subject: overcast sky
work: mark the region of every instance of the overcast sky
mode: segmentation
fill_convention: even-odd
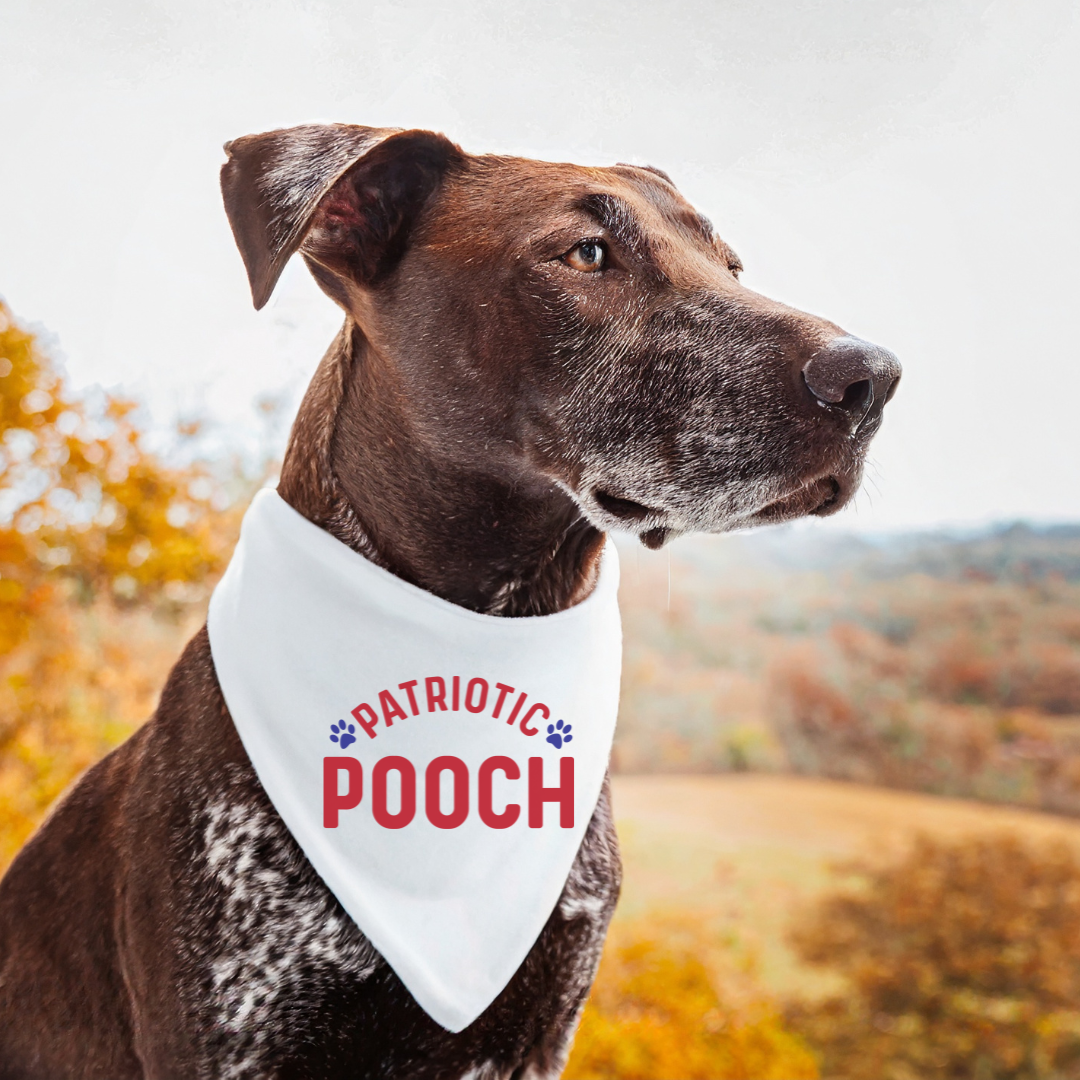
[[[748,286],[822,315],[899,353],[906,375],[875,446],[866,493],[840,523],[864,528],[1080,517],[1080,351],[1078,347],[1080,25],[1070,0],[907,0],[723,0],[684,2],[447,2],[114,0],[110,3],[0,0],[0,293],[23,319],[49,329],[76,385],[121,386],[147,400],[157,421],[203,409],[239,431],[252,427],[252,401],[268,391],[298,396],[341,319],[295,261],[267,309],[255,314],[216,187],[223,141],[241,134],[315,119],[439,129],[472,152],[496,151],[597,164],[631,161],[662,166],[742,256]]]

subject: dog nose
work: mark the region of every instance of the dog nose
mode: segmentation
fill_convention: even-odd
[[[853,336],[843,336],[834,339],[812,357],[803,367],[802,374],[807,387],[818,403],[846,414],[853,432],[873,424],[880,418],[884,406],[894,393],[901,374],[901,366],[894,354],[881,347]]]

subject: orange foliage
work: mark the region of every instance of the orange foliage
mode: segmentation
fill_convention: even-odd
[[[923,554],[898,563],[895,577],[854,549],[824,571],[766,559],[770,537],[687,540],[659,560],[628,552],[621,594],[626,644],[620,718],[612,764],[619,772],[791,771],[1027,805],[1080,815],[1080,534],[1064,528],[1060,536],[997,533],[983,544],[990,552],[1039,552],[1046,573],[1023,574],[1006,558],[999,577],[958,571],[976,551],[959,541],[912,549]],[[784,550],[795,556],[797,537],[791,536]]]
[[[1026,804],[1070,814],[1080,813],[1080,724],[1062,714],[1080,708],[1080,652],[1070,637],[1070,616],[1080,596],[1077,586],[1055,581],[1036,587],[937,582],[933,592],[877,585],[872,599],[889,604],[885,612],[864,612],[862,620],[841,617],[812,638],[788,642],[777,648],[766,673],[771,718],[796,771],[879,784]],[[898,641],[887,634],[890,622],[905,627]]]
[[[748,994],[744,984],[721,993],[717,974],[701,959],[714,949],[692,928],[661,923],[612,933],[564,1075],[565,1080],[814,1080],[819,1076],[814,1059],[802,1042],[785,1028],[774,1006],[758,995]]]
[[[793,943],[805,961],[840,972],[849,985],[844,995],[794,1007],[790,1020],[824,1056],[824,1074],[852,1080],[905,1080],[931,1077],[990,1080],[1066,1080],[1080,1076],[1080,858],[1066,844],[1026,844],[1010,834],[991,834],[955,842],[921,837],[907,855],[894,864],[852,866],[856,884],[826,898],[795,925]]]
[[[33,335],[18,325],[0,301],[0,868],[7,863],[61,789],[150,714],[178,633],[153,624],[149,610],[181,620],[204,600],[208,584],[223,567],[232,543],[237,514],[221,514],[225,504],[219,485],[203,467],[174,468],[147,449],[132,402],[104,394],[97,402],[71,392]]]

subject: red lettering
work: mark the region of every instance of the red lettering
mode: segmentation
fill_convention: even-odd
[[[461,759],[454,756],[441,756],[432,760],[427,768],[425,778],[425,793],[426,813],[429,821],[438,828],[451,829],[459,827],[465,820],[468,815],[469,803],[469,776],[467,766]],[[445,771],[450,771],[453,778],[453,804],[449,814],[444,814],[441,809],[440,793],[441,775]]]
[[[384,828],[397,829],[407,826],[415,817],[416,797],[416,776],[414,767],[408,759],[400,756],[389,756],[378,760],[372,771],[372,811],[375,821]],[[400,807],[398,813],[391,814],[388,807],[387,797],[388,793],[387,773],[392,770],[400,773]]]
[[[428,709],[429,713],[434,712],[437,706],[442,711],[447,711],[446,698],[446,687],[444,679],[440,677],[427,677],[425,681]],[[434,691],[437,683],[437,693]]]
[[[379,692],[379,698],[386,726],[392,726],[394,718],[405,719],[407,715],[389,691],[385,690]]]
[[[460,677],[456,675],[452,677],[452,684],[453,688],[452,695],[452,711],[459,711],[460,689]]]
[[[500,691],[493,710],[493,717],[498,719],[503,704],[507,694],[514,692],[514,687],[499,683],[495,683],[495,689]]]
[[[518,714],[527,696],[526,692],[522,692],[516,702],[507,720],[507,724],[511,726],[515,723]]]
[[[496,770],[502,770],[510,780],[520,779],[520,768],[513,759],[505,756],[495,756],[485,760],[480,767],[478,779],[478,811],[482,822],[490,828],[503,829],[510,827],[518,820],[521,811],[519,804],[509,803],[501,814],[495,813],[493,806],[493,775]]]
[[[377,715],[370,705],[363,703],[351,710],[351,713],[370,738],[375,738],[377,733],[374,729],[380,720]],[[366,722],[362,714],[364,714],[369,718]]]
[[[473,713],[478,713],[483,711],[486,705],[489,687],[487,681],[481,678],[473,678],[468,684],[465,697],[465,706],[467,710]],[[474,688],[479,688],[480,694],[479,703],[473,704],[473,692]]]
[[[363,786],[363,773],[360,761],[352,757],[325,757],[323,782],[324,828],[337,828],[339,824],[339,811],[356,808],[361,802]],[[343,769],[348,777],[347,790],[343,794],[339,790],[339,774]]]
[[[527,726],[529,720],[538,712],[542,712],[542,719],[546,720],[550,718],[550,712],[547,706],[541,703],[535,703],[521,720],[520,729],[523,733],[529,736],[538,734],[538,729],[534,727],[531,728]]]
[[[403,690],[407,693],[413,717],[419,715],[419,710],[415,694],[413,689],[417,684],[417,680],[411,680],[398,685]]]
[[[558,787],[543,787],[544,760],[540,757],[529,757],[528,798],[529,805],[528,822],[529,828],[539,828],[543,826],[544,802],[558,802],[560,809],[559,823],[561,828],[574,828],[574,757],[560,757],[560,782]]]

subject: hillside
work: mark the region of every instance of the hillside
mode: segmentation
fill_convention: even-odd
[[[777,995],[825,989],[833,985],[828,976],[798,965],[785,938],[794,914],[837,883],[833,869],[838,861],[868,856],[878,859],[901,854],[919,832],[945,841],[1005,830],[1033,843],[1061,839],[1080,847],[1080,823],[1046,814],[847,783],[787,776],[732,775],[687,777],[627,776],[614,778],[614,806],[626,878],[615,922],[628,924],[659,913],[688,916],[707,929],[709,936],[758,961],[761,980]]]
[[[895,536],[870,540],[818,530],[792,529],[744,536],[684,539],[658,555],[624,545],[622,598],[626,631],[624,690],[615,764],[621,772],[789,771],[1035,806],[1067,813],[1080,812],[1080,527],[1032,528],[1016,524],[974,535]]]

